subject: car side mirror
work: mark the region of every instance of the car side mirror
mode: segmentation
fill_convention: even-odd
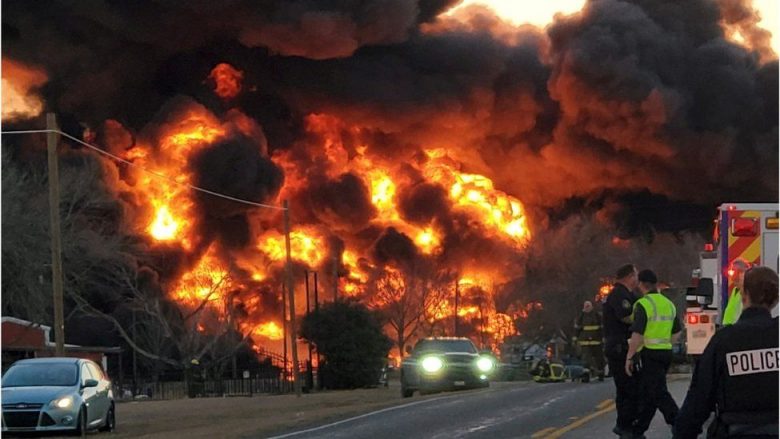
[[[405,353],[409,355],[411,355],[413,351],[412,347],[408,345],[405,348]]]
[[[713,279],[709,278],[702,278],[698,280],[698,285],[697,285],[695,294],[698,296],[713,298],[714,287],[713,284]]]
[[[94,379],[88,379],[83,383],[82,388],[98,387],[98,381]]]

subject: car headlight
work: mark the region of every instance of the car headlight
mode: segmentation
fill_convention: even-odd
[[[477,360],[476,364],[478,369],[482,372],[487,372],[491,371],[494,367],[494,362],[491,358],[487,357],[481,357]]]
[[[70,407],[73,403],[73,398],[70,396],[66,396],[54,400],[50,403],[52,407],[62,408],[66,408]]]
[[[443,361],[439,358],[434,356],[430,356],[424,358],[421,363],[422,367],[426,372],[433,373],[438,371],[442,369],[444,365]]]

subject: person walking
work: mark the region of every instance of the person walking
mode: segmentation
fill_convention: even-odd
[[[747,270],[744,276],[744,290],[741,297],[744,310],[736,324],[725,327],[714,335],[705,349],[694,372],[690,386],[674,427],[674,439],[697,439],[704,423],[714,410],[715,417],[708,431],[708,437],[721,438],[746,438],[757,439],[778,437],[778,366],[780,362],[778,346],[778,319],[771,316],[771,309],[778,304],[778,274],[768,267],[757,267]]]
[[[616,391],[615,401],[617,414],[616,425],[612,431],[622,438],[633,438],[633,425],[637,415],[637,381],[625,373],[626,356],[628,351],[628,345],[627,341],[630,335],[633,307],[636,298],[632,292],[637,287],[637,270],[633,264],[626,264],[618,269],[616,273],[616,283],[607,296],[603,306],[603,328],[605,339],[604,349],[610,371],[613,375]]]
[[[603,334],[602,331],[602,316],[600,312],[595,311],[592,302],[585,301],[581,312],[575,321],[575,339],[580,349],[583,361],[590,371],[590,377],[598,377],[599,381],[604,381],[604,355],[602,343]]]
[[[626,374],[632,376],[638,370],[640,404],[638,406],[636,422],[633,427],[634,437],[643,437],[644,432],[648,429],[657,409],[661,411],[667,424],[673,427],[679,408],[667,388],[666,375],[671,364],[673,338],[681,332],[682,326],[677,316],[675,304],[658,291],[656,274],[650,270],[642,270],[638,275],[639,290],[644,295],[634,304],[633,322],[631,328],[631,335],[625,367]]]

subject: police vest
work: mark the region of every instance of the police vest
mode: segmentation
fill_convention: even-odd
[[[647,317],[647,324],[643,335],[644,339],[643,347],[648,349],[659,350],[672,350],[672,345],[671,338],[674,321],[676,314],[676,309],[675,304],[658,292],[652,292],[639,299],[633,307],[642,306]]]

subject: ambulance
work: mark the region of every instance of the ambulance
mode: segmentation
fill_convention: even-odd
[[[686,297],[687,304],[685,320],[686,336],[686,350],[689,355],[700,355],[722,320],[729,296],[734,287],[735,278],[732,263],[739,258],[743,259],[753,266],[767,266],[778,272],[780,261],[778,254],[778,204],[762,203],[726,203],[719,206],[713,237],[714,243],[705,245],[704,251],[700,253],[699,267],[693,271],[693,286],[688,289]],[[777,308],[772,313],[777,316]]]

